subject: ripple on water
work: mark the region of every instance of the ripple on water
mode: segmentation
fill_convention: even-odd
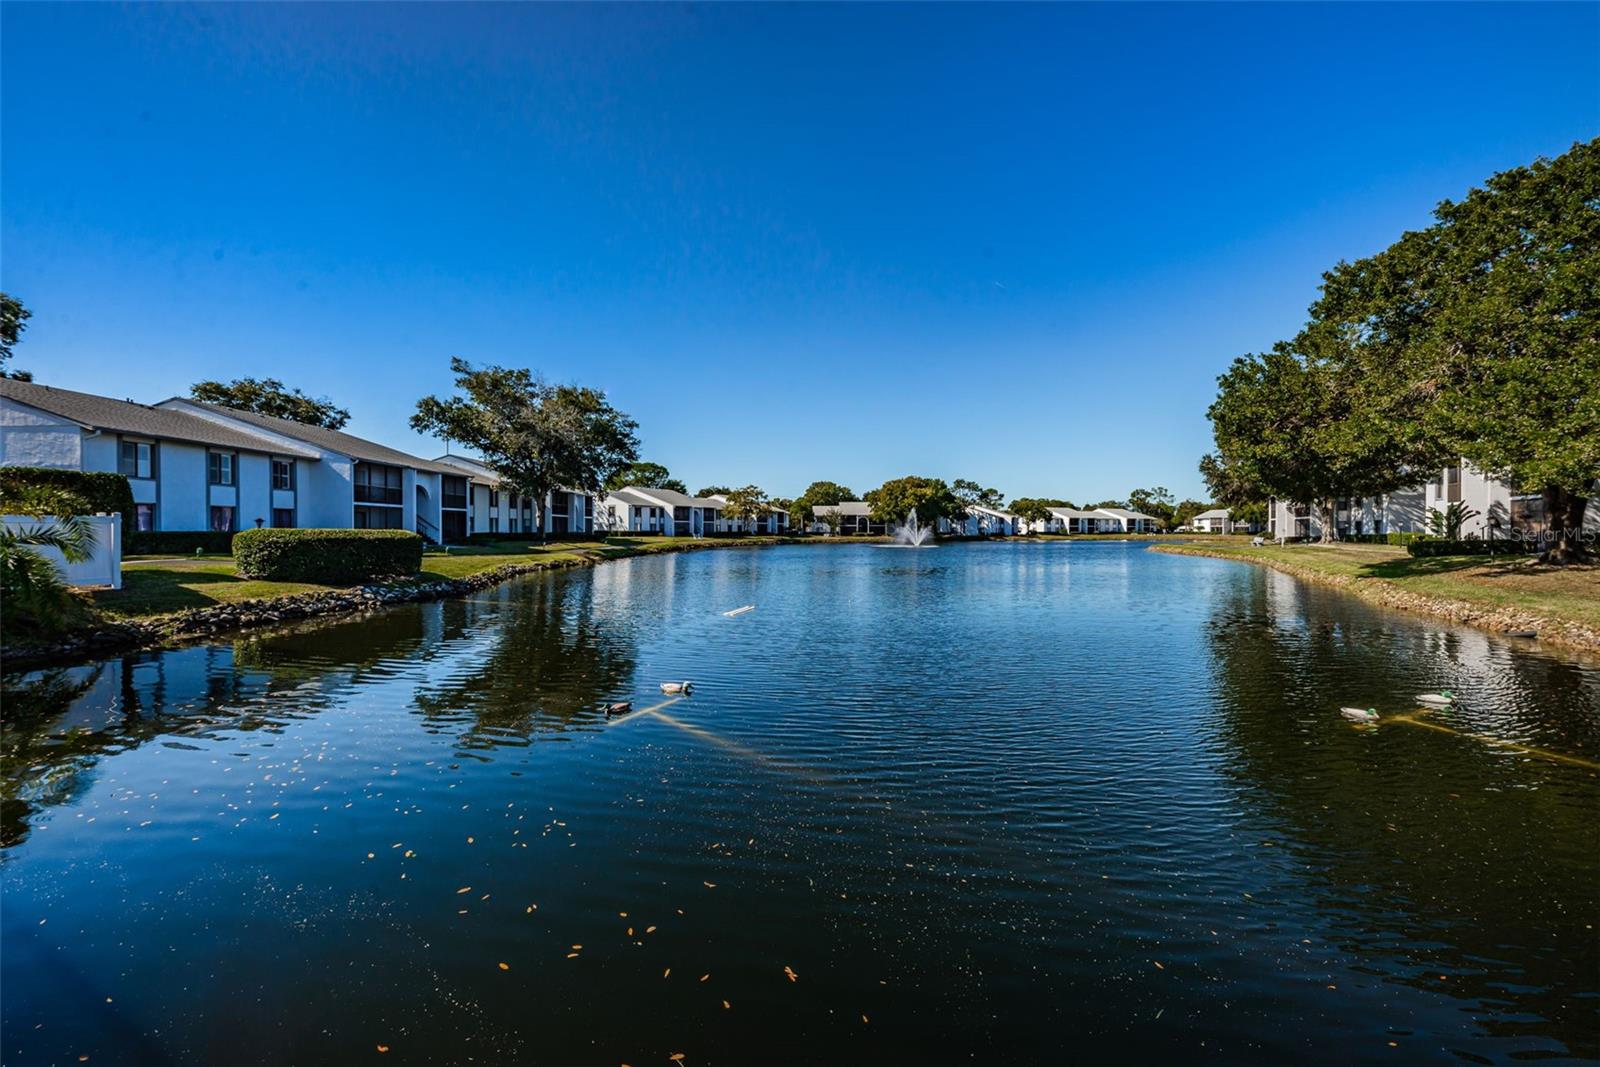
[[[8,1059],[353,1060],[381,1044],[413,1058],[634,1062],[673,1054],[736,1060],[1054,1059],[1067,1047],[1088,1059],[1345,1060],[1389,1055],[1597,1057],[1592,1002],[1600,896],[1600,791],[1587,761],[1600,749],[1600,671],[1387,611],[1256,568],[1149,554],[1132,544],[948,545],[926,555],[839,546],[646,558],[503,586],[476,597],[7,681],[0,1021]],[[618,721],[601,704],[664,705],[659,682],[689,678],[694,695]],[[1448,711],[1417,713],[1414,694],[1449,688],[1458,698]],[[1362,728],[1337,716],[1340,704],[1378,707],[1385,722]]]

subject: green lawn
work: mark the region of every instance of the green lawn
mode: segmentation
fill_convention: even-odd
[[[1488,608],[1512,608],[1600,628],[1600,565],[1557,567],[1543,565],[1528,557],[1412,557],[1400,546],[1340,543],[1328,546],[1312,544],[1249,546],[1247,542],[1219,539],[1205,541],[1203,550],[1231,557],[1284,563],[1326,575],[1346,577],[1360,582],[1383,582],[1415,594],[1453,599]],[[1165,550],[1182,553],[1189,546],[1176,544]]]
[[[252,599],[321,591],[339,587],[313,584],[251,580],[236,575],[232,556],[208,556],[200,558],[149,557],[124,561],[122,590],[100,590],[92,594],[93,607],[104,617],[117,619],[153,616]],[[509,541],[426,552],[419,576],[396,580],[396,584],[462,578],[503,566],[537,562],[557,563],[615,558],[683,549],[687,539],[636,536],[611,538],[604,542],[551,542],[544,545],[523,541]],[[770,544],[784,539],[768,537],[712,539],[694,545],[727,546]]]

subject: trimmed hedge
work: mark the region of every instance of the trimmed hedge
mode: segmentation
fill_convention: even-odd
[[[1530,552],[1530,545],[1520,541],[1502,539],[1490,540],[1479,539],[1465,540],[1451,540],[1429,537],[1418,537],[1407,544],[1407,553],[1413,557],[1434,557],[1472,555],[1521,555]]]
[[[69,494],[79,500],[81,514],[121,513],[124,547],[128,545],[135,523],[134,501],[128,479],[120,474],[105,472],[88,472],[66,469],[19,466],[0,466],[0,506],[9,497],[27,488],[45,488]]]
[[[420,535],[405,530],[289,529],[262,528],[242,531],[233,536],[232,548],[237,573],[244,577],[263,580],[312,582],[324,584],[354,584],[374,577],[416,574],[420,570],[424,544]]]
[[[125,539],[125,553],[146,555],[161,554],[177,556],[195,554],[197,549],[209,554],[226,554],[231,552],[233,533],[224,531],[199,530],[195,531],[135,531]]]

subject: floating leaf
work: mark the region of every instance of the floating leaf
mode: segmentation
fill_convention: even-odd
[[[509,964],[505,962],[499,962],[498,965],[499,969],[503,971],[509,971]]]
[[[706,972],[700,979],[701,982],[705,982],[710,978],[710,974]]]
[[[468,886],[465,886],[460,888],[456,891],[458,895],[464,894],[470,892],[472,887]]]
[[[790,966],[786,965],[784,968],[784,972],[791,982],[797,982],[797,974]]]

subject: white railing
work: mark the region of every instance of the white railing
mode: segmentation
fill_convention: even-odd
[[[92,531],[93,545],[89,559],[81,563],[67,563],[58,549],[29,545],[29,549],[52,561],[67,583],[74,586],[108,586],[114,589],[122,588],[121,514],[84,516]],[[48,525],[54,521],[51,517],[36,518],[27,516],[7,515],[0,519],[8,530],[19,531]]]

